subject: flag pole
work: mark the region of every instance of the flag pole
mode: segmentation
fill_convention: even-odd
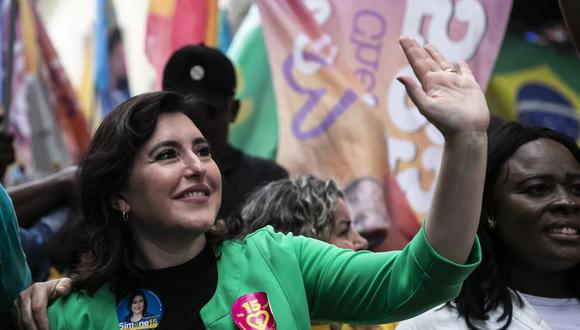
[[[10,8],[8,25],[7,40],[6,72],[4,78],[5,84],[3,84],[4,89],[3,91],[3,100],[4,116],[2,121],[0,124],[0,131],[7,132],[9,125],[9,114],[11,102],[12,91],[12,81],[14,62],[14,51],[15,29],[17,10],[17,5],[16,0],[10,0]]]

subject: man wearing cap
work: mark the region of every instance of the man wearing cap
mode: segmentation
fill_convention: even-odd
[[[220,169],[223,179],[223,202],[217,219],[225,219],[234,212],[254,189],[266,183],[288,177],[287,171],[272,161],[250,156],[235,148],[228,143],[228,134],[229,124],[235,120],[239,109],[239,101],[235,99],[236,83],[236,77],[234,67],[230,60],[218,50],[201,44],[186,46],[175,51],[166,64],[163,75],[163,90],[195,95],[204,99],[209,105],[210,111],[197,114],[195,123],[208,141],[212,148],[212,154]]]

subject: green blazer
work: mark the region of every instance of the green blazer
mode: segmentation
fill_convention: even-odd
[[[454,263],[438,255],[428,242],[422,228],[413,240],[401,251],[375,253],[366,251],[352,252],[314,239],[277,233],[269,226],[251,234],[241,241],[226,241],[216,248],[218,259],[218,282],[215,294],[200,312],[207,329],[236,329],[231,312],[232,306],[239,297],[256,292],[265,292],[278,329],[310,329],[310,320],[377,324],[390,322],[409,318],[457,296],[465,279],[481,260],[481,248],[476,238],[469,261],[462,265]],[[107,285],[103,285],[92,298],[83,292],[77,292],[56,301],[49,309],[50,329],[119,329],[115,306],[115,297]]]

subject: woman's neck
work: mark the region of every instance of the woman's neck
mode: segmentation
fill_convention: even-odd
[[[549,272],[544,270],[536,269],[513,267],[509,267],[507,273],[507,278],[508,284],[511,288],[523,293],[540,297],[555,298],[570,298],[576,296],[573,287],[573,275],[571,270],[567,270],[558,272]]]
[[[196,257],[204,248],[206,244],[206,239],[205,234],[201,234],[194,239],[189,238],[184,240],[174,239],[164,240],[160,241],[147,239],[147,237],[135,235],[136,238],[135,243],[136,247],[133,259],[136,265],[143,269],[161,269],[176,266],[184,263]]]

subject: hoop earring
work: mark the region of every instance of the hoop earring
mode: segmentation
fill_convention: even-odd
[[[493,216],[488,216],[487,219],[488,228],[491,230],[494,230],[496,227],[496,222]]]
[[[124,221],[124,222],[128,222],[129,216],[127,212],[126,211],[122,211],[122,217]]]

